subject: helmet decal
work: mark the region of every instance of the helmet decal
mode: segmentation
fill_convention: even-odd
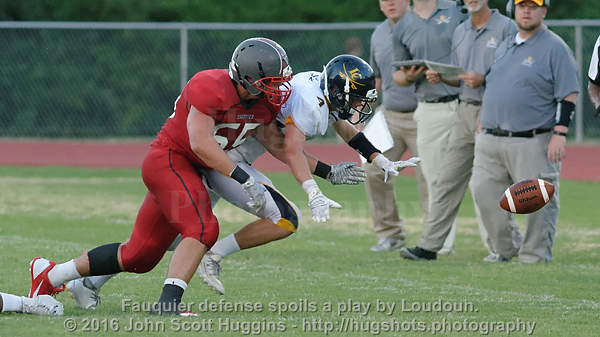
[[[350,87],[353,89],[357,89],[357,86],[365,86],[365,84],[360,83],[356,80],[362,79],[362,76],[359,69],[357,68],[351,69],[353,70],[348,71],[346,67],[346,64],[343,64],[343,72],[340,71],[339,75],[343,78],[348,80],[350,83]]]

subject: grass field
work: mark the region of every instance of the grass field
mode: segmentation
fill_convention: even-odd
[[[598,200],[600,184],[568,181],[561,182],[561,212],[554,250],[554,262],[542,265],[494,264],[482,262],[487,253],[479,238],[470,196],[466,197],[460,212],[455,254],[430,262],[416,262],[399,259],[398,252],[374,253],[368,250],[375,242],[363,186],[332,186],[320,181],[325,194],[343,205],[345,209],[332,211],[333,219],[324,224],[313,223],[306,205],[306,196],[290,174],[269,174],[275,185],[303,209],[304,221],[300,231],[287,239],[229,256],[223,263],[222,279],[226,288],[225,296],[216,295],[196,276],[182,298],[184,302],[194,302],[193,311],[201,311],[201,317],[175,319],[122,309],[123,299],[135,303],[151,303],[158,299],[171,253],[150,273],[140,275],[123,273],[106,284],[102,291],[102,305],[95,311],[79,310],[65,292],[56,297],[65,305],[65,316],[47,317],[9,313],[0,315],[0,336],[47,336],[82,335],[109,336],[127,334],[169,336],[185,334],[225,336],[254,335],[299,335],[368,336],[372,335],[409,336],[431,335],[456,336],[475,335],[600,336],[600,237]],[[36,255],[63,262],[101,244],[123,241],[129,237],[134,219],[145,193],[139,170],[111,169],[0,167],[0,291],[24,295],[29,291],[28,262]],[[415,246],[422,229],[415,181],[408,176],[397,178],[400,210],[407,219],[406,228],[409,234],[409,246]],[[233,232],[254,218],[224,203],[217,206],[216,213],[221,223],[221,238]],[[76,331],[68,333],[65,326],[77,323]]]

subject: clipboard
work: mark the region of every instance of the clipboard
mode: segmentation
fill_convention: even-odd
[[[390,132],[384,115],[383,110],[378,108],[365,127],[362,132],[373,145],[383,153],[390,149],[394,146],[394,141],[392,136]],[[364,165],[367,161],[364,157],[360,156],[361,162]]]
[[[426,60],[407,60],[401,61],[393,62],[393,66],[398,70],[402,67],[412,67],[413,65],[419,67],[424,66],[441,74],[447,79],[454,80],[458,79],[458,75],[465,73],[465,70],[458,66],[447,64],[440,63]]]

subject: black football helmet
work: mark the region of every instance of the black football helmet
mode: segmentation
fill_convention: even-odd
[[[241,85],[253,95],[259,96],[266,95],[269,100],[273,105],[280,106],[288,99],[291,93],[291,86],[288,81],[292,78],[292,70],[289,64],[287,55],[284,49],[278,43],[266,38],[252,38],[244,41],[238,45],[233,54],[229,67],[229,74],[232,79]]]
[[[345,119],[354,124],[362,123],[368,119],[372,113],[372,109],[369,103],[376,101],[378,96],[375,87],[375,77],[371,66],[366,62],[360,58],[352,55],[341,55],[332,59],[324,68],[321,78],[321,86],[325,95],[341,119]],[[351,122],[351,118],[354,113],[359,113],[359,119],[355,122]]]

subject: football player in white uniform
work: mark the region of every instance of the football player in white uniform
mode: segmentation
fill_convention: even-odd
[[[371,113],[370,102],[376,101],[375,80],[372,69],[365,61],[355,56],[343,55],[333,58],[326,66],[322,73],[312,71],[296,74],[290,82],[293,89],[290,97],[277,116],[278,126],[282,132],[277,132],[279,139],[266,139],[262,133],[249,136],[244,143],[228,152],[229,157],[241,168],[263,186],[266,191],[267,201],[264,209],[258,210],[248,204],[249,200],[236,181],[216,171],[199,170],[205,179],[213,207],[221,197],[233,205],[258,216],[261,220],[253,222],[234,233],[218,241],[204,256],[197,272],[208,286],[219,294],[224,294],[224,287],[219,277],[221,267],[220,262],[227,255],[284,238],[296,232],[301,220],[300,210],[276,189],[268,178],[250,165],[254,160],[267,151],[290,167],[293,174],[307,194],[312,217],[315,222],[325,222],[330,218],[329,207],[342,208],[339,204],[323,195],[311,173],[323,178],[334,184],[357,184],[364,181],[365,174],[363,169],[350,162],[333,165],[324,164],[304,151],[305,141],[319,134],[323,135],[331,124],[346,143],[372,163],[386,172],[386,180],[389,175],[396,176],[403,168],[414,166],[419,162],[419,158],[412,158],[407,161],[391,162],[376,149],[350,122],[354,114],[359,114],[355,124],[365,121]],[[81,278],[67,284],[67,289],[80,308],[95,308],[99,301],[98,292],[101,287],[112,275]]]

